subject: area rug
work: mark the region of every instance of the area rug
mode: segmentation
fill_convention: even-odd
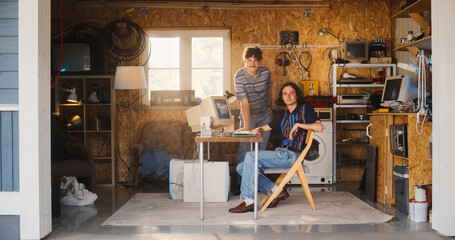
[[[165,193],[139,193],[135,195],[123,206],[102,224],[104,226],[156,226],[191,225],[295,225],[318,224],[356,224],[381,223],[389,221],[392,217],[375,209],[349,193],[341,192],[316,192],[312,193],[317,210],[313,211],[307,201],[303,192],[291,192],[289,198],[281,202],[277,207],[268,209],[262,213],[258,208],[258,220],[253,220],[253,212],[238,214],[229,213],[228,209],[236,206],[240,201],[238,196],[230,198],[229,202],[217,203],[204,203],[204,209],[205,220],[200,220],[200,203],[186,203],[181,200],[173,200],[169,199],[169,194]],[[258,199],[262,199],[263,195],[261,193]]]

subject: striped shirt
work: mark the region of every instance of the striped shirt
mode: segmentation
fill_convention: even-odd
[[[272,130],[281,132],[285,138],[283,141],[283,145],[290,146],[301,151],[305,148],[306,144],[305,142],[307,130],[300,128],[294,136],[293,140],[289,140],[289,134],[293,126],[297,123],[314,123],[320,119],[315,112],[313,107],[308,104],[303,105],[299,105],[294,109],[292,113],[286,111],[277,117],[272,120],[268,125]]]
[[[247,72],[245,67],[237,71],[234,77],[235,88],[236,96],[238,100],[247,99],[249,104],[250,117],[255,119],[260,118],[267,114],[271,113],[270,98],[269,100],[268,90],[272,88],[273,84],[272,85],[271,74],[268,68],[259,65],[257,76],[252,78]]]

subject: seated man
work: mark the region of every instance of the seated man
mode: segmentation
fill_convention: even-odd
[[[303,96],[301,91],[295,83],[287,82],[280,88],[279,97],[276,101],[277,106],[287,106],[287,111],[275,118],[268,124],[258,128],[251,130],[252,134],[260,135],[265,132],[272,130],[281,132],[285,138],[281,147],[274,151],[266,150],[258,151],[258,163],[259,171],[265,167],[269,167],[290,168],[298,158],[301,152],[306,146],[305,142],[307,135],[307,128],[317,132],[322,132],[322,124],[312,106],[303,104]],[[240,163],[237,167],[237,172],[242,176],[240,196],[244,198],[244,201],[234,208],[228,210],[232,213],[241,213],[250,211],[254,211],[254,151],[250,151],[245,156],[244,162]],[[263,175],[259,173],[258,180],[258,190],[267,195],[270,191],[274,192],[277,187],[274,183]],[[269,207],[274,207],[282,200],[290,196],[285,189],[270,203]]]

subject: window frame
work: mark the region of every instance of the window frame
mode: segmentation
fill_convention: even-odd
[[[194,37],[223,37],[223,86],[222,95],[226,90],[231,91],[231,39],[230,29],[202,29],[146,29],[145,31],[149,38],[155,37],[170,38],[176,37],[180,38],[180,72],[179,70],[180,78],[180,90],[192,90],[192,58],[191,60],[192,50],[191,46],[192,42],[191,39]],[[146,65],[147,89],[148,93],[151,91],[149,87],[149,78],[148,74],[150,69],[148,62]],[[147,94],[149,102],[150,95]]]

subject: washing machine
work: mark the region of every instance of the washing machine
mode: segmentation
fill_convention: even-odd
[[[315,132],[313,142],[304,160],[304,164],[310,169],[310,173],[305,173],[309,184],[332,184],[332,180],[333,174],[332,169],[333,163],[332,158],[333,144],[332,140],[333,136],[333,129],[331,120],[322,120],[323,130],[322,132]],[[295,174],[289,181],[290,184],[301,184],[298,178]]]

